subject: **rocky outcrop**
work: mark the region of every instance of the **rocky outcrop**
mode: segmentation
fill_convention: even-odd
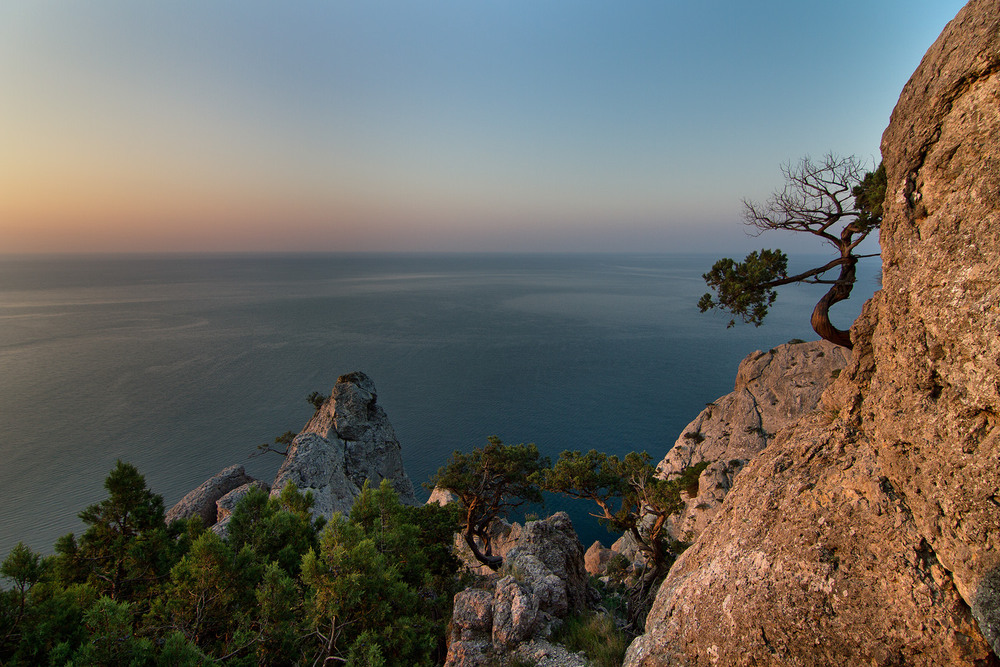
[[[530,590],[539,598],[539,610],[554,617],[562,617],[571,612],[581,612],[587,605],[589,592],[588,583],[589,577],[584,565],[584,550],[578,539],[568,515],[564,512],[557,512],[545,520],[526,522],[515,545],[506,555],[504,561],[506,567],[524,580]]]
[[[777,435],[735,480],[716,517],[677,562],[659,591],[642,635],[630,646],[625,665],[996,665],[1000,644],[1000,426],[1000,171],[997,155],[1000,150],[1000,16],[993,1],[972,0],[942,33],[904,89],[882,142],[888,185],[882,229],[883,289],[868,303],[852,329],[852,360],[823,397],[825,410],[802,418]]]
[[[168,524],[179,519],[185,519],[199,516],[203,526],[208,527],[213,526],[217,521],[218,508],[216,504],[219,499],[234,489],[255,480],[247,474],[242,465],[234,465],[223,470],[203,483],[198,487],[187,494],[165,514],[165,519]]]
[[[437,504],[441,506],[460,501],[458,495],[451,491],[435,486],[430,495],[427,501],[427,504]]]
[[[690,541],[699,535],[715,515],[732,485],[733,479],[750,459],[765,448],[776,432],[816,409],[824,390],[846,366],[850,351],[822,339],[814,342],[791,342],[765,352],[757,351],[747,356],[739,365],[734,391],[710,403],[684,430],[657,469],[664,478],[674,477],[687,467],[705,462],[709,465],[701,474],[696,493],[683,497],[687,507],[668,521],[668,530],[674,539]]]
[[[270,487],[265,483],[255,479],[254,481],[240,486],[227,493],[216,502],[217,512],[217,517],[219,522],[228,520],[231,516],[233,510],[239,501],[247,495],[251,489],[255,488],[266,492],[270,492]]]
[[[330,396],[294,440],[272,486],[271,495],[277,495],[289,483],[294,483],[303,491],[312,491],[314,498],[313,513],[329,517],[335,512],[348,512],[366,480],[375,486],[388,479],[403,503],[415,504],[413,487],[403,468],[399,442],[385,412],[378,404],[374,383],[365,373],[355,372],[339,377]]]
[[[217,512],[217,522],[210,529],[225,540],[228,536],[228,528],[232,513],[239,501],[247,495],[252,488],[260,489],[265,493],[269,492],[270,488],[265,482],[255,480],[251,482],[240,486],[227,493],[216,502]]]
[[[587,573],[594,576],[598,576],[604,573],[608,563],[614,555],[615,552],[610,549],[603,546],[600,541],[595,541],[587,550],[584,555],[584,563]]]
[[[271,496],[277,496],[290,482],[303,491],[312,491],[314,499],[313,513],[329,518],[336,512],[349,512],[367,480],[375,486],[388,479],[403,503],[416,504],[413,487],[403,468],[399,442],[385,412],[378,404],[374,383],[365,373],[355,372],[339,377],[331,394],[293,441],[272,485],[268,485],[249,476],[240,464],[227,468],[188,494],[166,514],[167,522],[198,515],[205,526],[224,537],[229,513],[251,484],[270,491]]]
[[[586,608],[589,598],[588,578],[583,561],[584,552],[567,514],[559,512],[544,520],[526,523],[519,531],[517,541],[507,554],[499,577],[485,578],[480,586],[464,590],[455,596],[447,667],[471,667],[488,664],[488,655],[518,651],[523,643],[546,636],[554,621]]]
[[[518,543],[522,530],[522,525],[516,522],[512,524],[498,517],[490,523],[487,529],[490,540],[492,554],[504,558]],[[484,576],[491,574],[493,570],[479,561],[475,556],[461,533],[456,533],[454,541],[455,553],[466,569],[471,573]],[[474,538],[481,550],[484,548],[478,538]]]

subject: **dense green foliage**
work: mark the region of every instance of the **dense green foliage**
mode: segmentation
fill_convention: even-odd
[[[653,567],[648,578],[651,581],[663,574],[672,562],[678,546],[669,539],[666,530],[666,520],[685,506],[680,491],[688,491],[693,483],[696,493],[698,476],[706,466],[701,464],[687,469],[677,478],[669,480],[660,479],[648,453],[629,453],[623,459],[590,449],[585,455],[578,451],[564,451],[554,466],[537,474],[535,478],[545,490],[595,502],[600,511],[594,514],[611,532],[631,534],[637,545],[646,555]]]
[[[6,588],[0,588],[0,665],[264,665],[345,664],[353,667],[443,664],[453,596],[464,584],[453,547],[456,530],[478,539],[490,556],[486,527],[494,519],[527,502],[541,501],[541,488],[596,500],[609,529],[634,533],[658,570],[667,566],[677,547],[662,537],[663,521],[684,505],[680,494],[695,484],[703,465],[671,481],[658,480],[648,454],[630,454],[622,459],[596,452],[565,452],[552,469],[534,445],[506,445],[492,436],[486,447],[454,455],[432,480],[459,495],[459,503],[414,507],[402,504],[387,480],[375,489],[366,484],[348,516],[336,514],[328,522],[311,514],[312,496],[290,485],[274,496],[252,487],[234,508],[224,538],[195,519],[165,523],[162,498],[150,491],[135,467],[119,461],[105,481],[107,498],[79,512],[87,530],[78,538],[71,533],[57,540],[54,556],[43,557],[19,543],[0,565]],[[603,617],[580,619],[569,636],[602,663],[620,652],[621,635]]]
[[[443,663],[446,628],[459,579],[450,546],[457,524],[453,509],[402,506],[388,482],[377,488],[365,487],[349,517],[336,515],[328,526],[310,515],[312,497],[289,486],[277,497],[252,489],[234,510],[226,540],[191,520],[165,525],[162,499],[147,489],[143,478],[133,466],[119,462],[106,479],[107,498],[79,513],[88,528],[80,538],[68,534],[57,542],[55,555],[43,558],[20,543],[0,565],[0,574],[10,587],[0,590],[0,664],[7,665],[241,665],[311,664],[328,657],[349,665],[430,665]]]
[[[325,402],[328,397],[317,391],[313,391],[306,397],[306,401],[311,405],[317,410],[321,408]]]
[[[787,256],[780,250],[763,249],[759,252],[753,251],[741,263],[729,258],[723,258],[717,261],[703,277],[709,287],[715,291],[715,300],[710,293],[704,294],[699,301],[698,306],[702,313],[712,308],[719,308],[738,316],[744,322],[760,327],[777,295],[772,283],[787,276]],[[735,318],[729,321],[728,327],[735,326]]]

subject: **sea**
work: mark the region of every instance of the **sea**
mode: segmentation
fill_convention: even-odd
[[[282,460],[277,454],[256,455],[258,446],[289,430],[298,432],[312,414],[306,395],[330,392],[338,376],[358,369],[369,375],[401,443],[404,464],[421,500],[430,493],[422,486],[454,450],[469,451],[496,434],[506,443],[532,442],[554,460],[562,450],[645,451],[658,461],[707,403],[732,390],[737,366],[746,355],[796,339],[813,340],[808,318],[823,286],[785,286],[764,325],[727,327],[727,315],[699,312],[695,304],[706,289],[702,276],[716,256],[687,254],[303,254],[299,255],[162,255],[0,256],[0,559],[19,541],[46,555],[60,535],[85,529],[77,513],[106,496],[102,481],[118,459],[134,464],[168,507],[219,470],[240,462],[256,477],[270,482]],[[584,544],[615,539],[589,515],[589,505],[551,496],[536,513],[568,510]],[[853,298],[834,310],[835,323],[846,328],[880,284],[877,259],[861,267]],[[827,262],[829,257],[795,257],[791,271]]]

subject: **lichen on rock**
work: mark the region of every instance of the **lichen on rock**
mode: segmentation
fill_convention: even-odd
[[[903,91],[881,143],[888,184],[882,228],[883,288],[867,303],[851,330],[855,346],[850,362],[823,397],[824,411],[803,417],[775,437],[737,476],[717,515],[674,566],[658,593],[643,634],[630,646],[625,665],[748,665],[752,664],[997,665],[1000,652],[1000,422],[1000,114],[1000,15],[993,0],[970,0],[931,47]]]
[[[294,440],[272,486],[272,495],[277,495],[290,482],[304,491],[312,491],[314,499],[313,513],[329,518],[335,512],[348,512],[367,480],[375,486],[388,479],[404,504],[416,503],[412,484],[403,467],[400,444],[384,410],[377,403],[377,395],[373,381],[363,372],[354,372],[339,377],[330,395]]]

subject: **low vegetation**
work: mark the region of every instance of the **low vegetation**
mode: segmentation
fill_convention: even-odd
[[[620,628],[611,613],[587,612],[583,614],[568,617],[553,633],[552,640],[564,646],[571,652],[583,652],[594,667],[619,667],[622,663],[627,649],[632,637]]]

